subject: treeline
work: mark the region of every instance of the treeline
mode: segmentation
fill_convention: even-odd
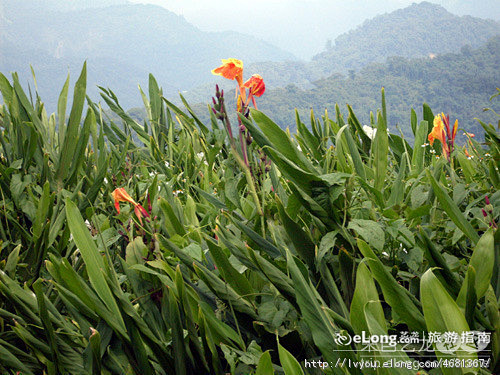
[[[373,62],[384,62],[388,56],[400,56],[409,58],[441,53],[455,52],[465,45],[470,45],[474,48],[484,45],[490,37],[500,33],[500,23],[491,20],[487,20],[469,16],[460,17],[449,12],[441,6],[427,2],[421,2],[402,9],[367,20],[357,28],[336,38],[334,42],[326,46],[326,51],[314,57],[315,69],[327,72],[343,72],[347,73],[349,69],[359,69]]]
[[[376,111],[380,102],[380,88],[384,85],[387,99],[389,127],[400,126],[406,136],[410,136],[410,107],[414,108],[419,114],[422,103],[427,102],[435,112],[448,112],[453,119],[458,118],[460,126],[471,132],[482,133],[481,126],[473,119],[477,117],[490,122],[495,121],[494,114],[482,111],[486,107],[499,109],[498,102],[490,102],[489,98],[500,85],[500,71],[497,66],[500,59],[500,36],[492,38],[485,46],[478,49],[463,47],[459,54],[447,54],[424,58],[408,59],[401,57],[389,58],[386,63],[372,64],[357,72],[352,71],[346,75],[337,74],[314,82],[314,89],[302,89],[292,84],[282,88],[270,90],[260,99],[259,108],[269,115],[283,127],[295,128],[295,116],[294,111],[296,107],[304,120],[308,118],[311,107],[318,113],[327,108],[333,111],[336,103],[346,112],[346,104],[350,104],[363,122],[368,124],[370,111]]]
[[[357,71],[370,64],[377,62],[382,63],[394,55],[408,58],[423,57],[433,54],[456,53],[464,46],[468,45],[475,49],[483,46],[491,37],[500,34],[500,22],[468,16],[460,17],[449,12],[441,6],[427,2],[417,4],[369,19],[356,28],[339,36],[334,41],[328,40],[324,52],[317,55],[309,62],[264,62],[251,65],[250,69],[260,73],[266,80],[268,85],[274,87],[283,87],[291,83],[302,88],[309,88],[310,83],[336,73],[349,74],[350,71]]]

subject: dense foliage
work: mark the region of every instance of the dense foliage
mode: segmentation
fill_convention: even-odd
[[[485,145],[471,139],[467,149],[457,146],[444,156],[437,140],[432,147],[427,144],[435,116],[425,105],[422,122],[412,115],[413,143],[387,131],[388,114],[382,90],[382,110],[373,115],[376,131],[363,129],[352,110],[344,118],[338,110],[332,117],[312,118],[309,128],[297,117],[297,133],[284,132],[264,113],[253,109],[248,117],[241,116],[248,141],[242,156],[214,115],[204,125],[185,102],[185,114],[164,98],[153,76],[143,96],[147,118],[141,125],[124,112],[112,91],[103,90],[102,97],[123,124],[112,121],[86,96],[86,65],[75,85],[73,105],[67,117],[68,80],[62,90],[56,114],[48,115],[38,95],[32,104],[15,74],[11,80],[0,74],[0,89],[5,102],[0,108],[0,372],[8,374],[259,374],[368,374],[383,373],[414,374],[416,369],[366,370],[333,366],[343,360],[378,359],[380,352],[362,352],[360,344],[339,344],[338,335],[369,334],[435,333],[478,331],[491,333],[491,356],[470,352],[446,353],[434,346],[436,358],[456,360],[490,359],[484,369],[472,369],[483,374],[497,373],[500,344],[498,301],[500,293],[498,218],[500,214],[500,136],[497,127],[482,123],[487,136]],[[403,360],[429,358],[415,348],[394,355]],[[430,373],[459,374],[467,372],[444,366]],[[306,360],[329,363],[327,369],[305,367]],[[241,167],[241,157],[248,158],[248,168]]]

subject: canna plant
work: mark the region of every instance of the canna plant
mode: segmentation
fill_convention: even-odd
[[[385,335],[415,332],[422,337],[437,333],[478,331],[490,334],[489,353],[451,352],[436,344],[429,353],[413,347],[397,351],[397,358],[409,362],[430,354],[441,360],[472,360],[473,367],[460,369],[444,366],[436,373],[497,373],[500,343],[498,255],[499,251],[498,130],[484,123],[486,144],[473,141],[475,158],[468,158],[462,148],[452,147],[438,158],[427,145],[435,117],[425,104],[421,122],[412,111],[413,144],[388,130],[384,90],[381,109],[372,116],[371,133],[360,123],[350,106],[345,119],[337,105],[332,118],[327,111],[319,119],[312,113],[308,127],[297,114],[297,134],[282,130],[252,102],[264,88],[259,76],[243,83],[242,63],[230,59],[216,73],[232,72],[237,83],[239,134],[247,149],[235,145],[222,91],[217,94],[209,126],[203,124],[183,97],[184,111],[166,99],[152,75],[146,94],[141,88],[146,117],[141,123],[124,111],[112,90],[101,89],[108,111],[84,96],[85,66],[77,83],[71,115],[66,120],[65,105],[69,82],[62,90],[57,116],[46,116],[40,97],[32,104],[13,75],[12,83],[0,75],[0,86],[5,103],[1,110],[1,167],[0,336],[0,370],[5,373],[90,374],[299,374],[424,373],[427,369],[362,369],[334,364],[365,359],[385,361],[384,352],[365,352],[360,344],[338,340],[356,334]],[[64,148],[77,151],[60,167]],[[312,361],[321,361],[321,368],[306,365]],[[481,369],[476,360],[490,359]]]

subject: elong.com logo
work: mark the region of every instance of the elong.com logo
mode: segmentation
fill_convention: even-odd
[[[360,336],[359,334],[351,335],[345,331],[338,331],[334,338],[334,342],[340,347],[344,347],[353,344],[358,344],[359,350],[364,351],[375,351],[386,352],[399,350],[403,350],[417,352],[433,352],[436,350],[443,353],[449,353],[464,352],[475,353],[487,350],[491,337],[491,332],[472,331],[456,332],[452,331],[448,332],[440,332],[430,331],[426,333],[410,332],[402,332],[398,335],[369,335],[366,331],[362,331]]]

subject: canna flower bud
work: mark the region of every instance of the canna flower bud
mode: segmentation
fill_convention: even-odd
[[[482,211],[482,213],[485,218],[488,216],[487,213],[484,208],[480,210]]]
[[[485,199],[485,201],[487,205],[490,205],[490,201],[488,196],[486,194]]]

